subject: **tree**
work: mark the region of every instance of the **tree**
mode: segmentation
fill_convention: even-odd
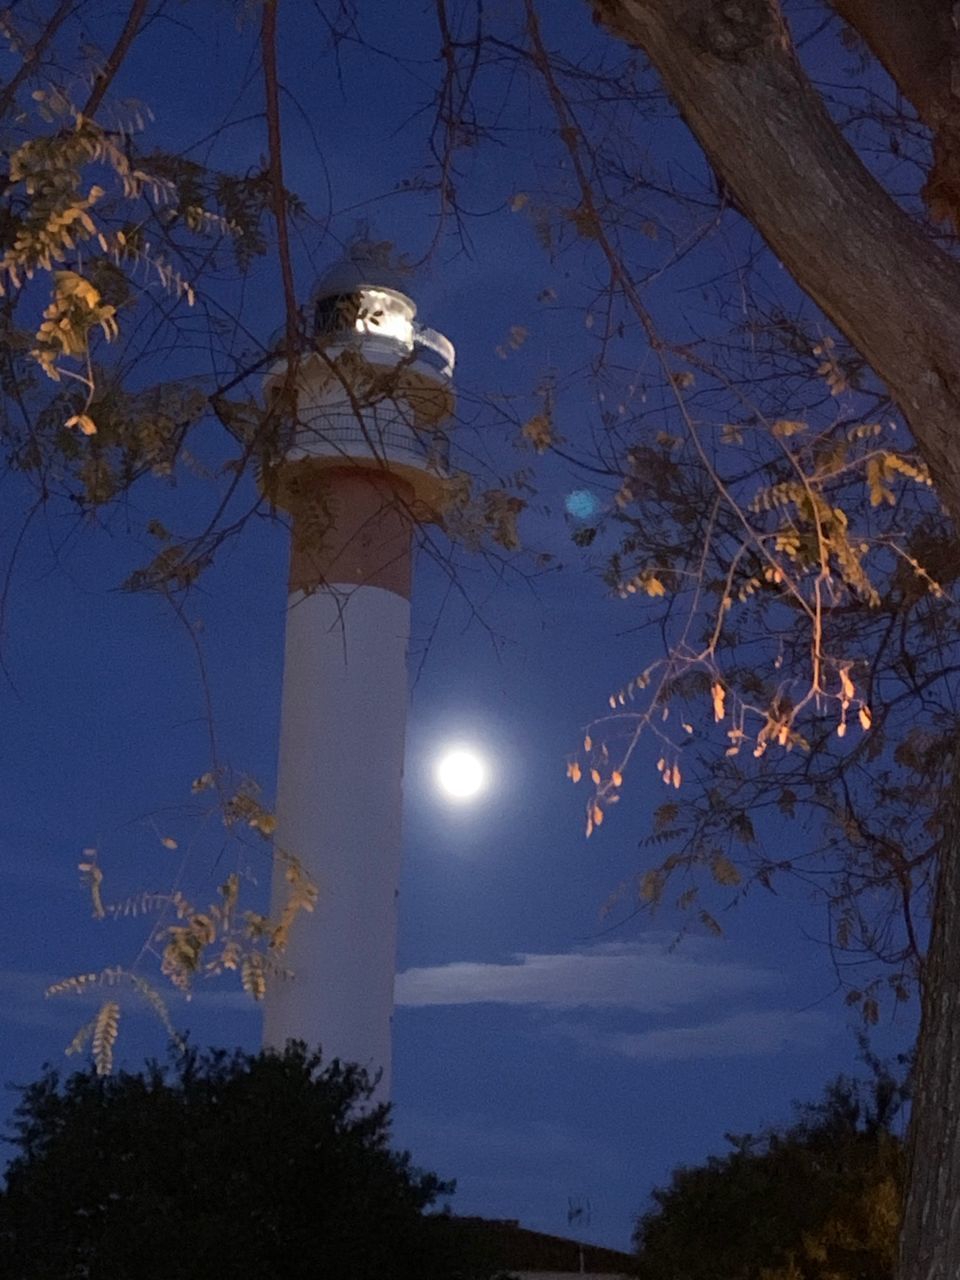
[[[804,1105],[792,1125],[757,1135],[727,1136],[733,1150],[700,1166],[676,1168],[668,1185],[652,1192],[652,1207],[638,1219],[635,1236],[641,1280],[817,1280],[828,1275],[834,1280],[890,1280],[895,1262],[902,1176],[902,1147],[892,1128],[901,1098],[898,1086],[885,1071],[866,1086],[841,1078],[828,1087],[821,1103]]]
[[[662,657],[624,681],[567,765],[571,779],[593,781],[585,812],[588,836],[606,819],[628,772],[652,757],[674,796],[658,809],[651,840],[676,847],[636,878],[637,906],[657,906],[678,881],[677,906],[696,909],[703,927],[720,929],[703,900],[703,878],[739,895],[788,871],[803,876],[830,903],[832,946],[893,964],[887,984],[897,1000],[920,980],[922,1011],[901,1271],[909,1280],[951,1276],[960,1268],[960,1108],[956,1106],[960,888],[957,856],[956,543],[950,521],[960,517],[960,456],[953,438],[958,406],[956,14],[947,0],[913,5],[836,0],[820,12],[771,0],[591,0],[596,23],[645,58],[614,64],[544,34],[549,12],[526,0],[523,36],[512,43],[487,36],[488,61],[523,65],[542,91],[569,181],[553,187],[552,219],[534,207],[538,231],[553,254],[580,240],[602,280],[587,319],[598,327],[592,368],[601,407],[593,452],[576,442],[559,451],[617,486],[613,518],[576,531],[579,542],[608,550],[607,577],[614,590],[644,602],[649,628],[660,632]],[[723,231],[724,266],[709,265],[692,304],[663,323],[656,282]],[[670,120],[664,93],[689,128],[713,176],[714,190],[642,145]],[[483,35],[450,34],[445,3],[438,0],[439,27],[450,70],[439,102],[447,110],[482,67]],[[763,854],[761,831],[777,812],[810,818],[816,834],[802,853]],[[877,982],[850,988],[868,1023],[878,1019]],[[619,345],[627,335],[645,344],[643,362]],[[712,735],[701,719],[704,703],[720,730]],[[557,446],[535,418],[543,447]]]
[[[824,96],[804,69],[784,13],[776,0],[696,0],[679,6],[666,0],[593,0],[594,15],[616,36],[644,52],[700,145],[734,208],[754,226],[803,291],[829,318],[900,409],[943,508],[954,521],[960,516],[960,454],[955,441],[960,363],[956,300],[960,275],[951,238],[939,234],[910,195],[897,200],[841,131]],[[911,1161],[900,1273],[911,1280],[955,1275],[960,1263],[960,1121],[957,1037],[960,963],[960,865],[956,852],[959,776],[954,766],[955,726],[943,720],[937,742],[945,782],[932,824],[937,866],[929,945],[922,969],[922,1019],[911,1125]],[[957,223],[957,110],[952,78],[957,56],[954,7],[942,0],[911,7],[837,0],[836,10],[880,61],[919,117],[924,198],[931,218]],[[822,708],[818,645],[824,605],[819,592],[836,575],[846,586],[828,605],[829,614],[844,609],[851,595],[871,595],[845,549],[845,508],[824,507],[806,469],[783,459],[805,492],[786,500],[802,518],[790,520],[797,533],[813,531],[819,563],[797,605],[813,609],[812,692]],[[755,747],[775,741],[794,746],[795,708],[774,690]],[[565,141],[581,181],[581,213],[595,237],[603,224],[582,159],[578,159],[579,135],[568,120]],[[784,563],[748,530],[742,544],[761,553],[747,583],[781,585]],[[641,306],[627,270],[617,280],[660,353],[666,350]],[[878,482],[870,502],[885,503],[881,477],[900,465],[885,454],[867,465],[868,483]],[[842,712],[858,704],[848,671],[837,692]],[[718,721],[723,718],[724,682],[713,680],[711,690]],[[531,16],[531,40],[549,85],[549,69]],[[838,374],[830,344],[818,344],[828,376]],[[744,510],[715,484],[720,510]],[[934,512],[926,511],[926,528],[947,543]],[[684,389],[675,369],[664,376],[675,392]],[[898,874],[908,877],[909,855]]]
[[[362,1070],[335,1061],[322,1068],[319,1056],[293,1044],[281,1055],[190,1051],[170,1070],[152,1063],[144,1072],[101,1077],[92,1069],[61,1079],[52,1071],[25,1089],[13,1123],[14,1156],[0,1201],[0,1270],[12,1280],[74,1276],[124,1278],[258,1274],[267,1277],[337,1274],[361,1277],[447,1275],[443,1247],[424,1211],[453,1186],[412,1167],[409,1156],[389,1149],[388,1106],[369,1104],[373,1085]]]

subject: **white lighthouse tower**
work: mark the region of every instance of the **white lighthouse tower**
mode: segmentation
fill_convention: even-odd
[[[281,469],[278,501],[293,519],[280,738],[276,837],[278,846],[298,856],[319,889],[316,910],[298,918],[283,961],[293,976],[271,982],[265,999],[264,1044],[281,1049],[291,1037],[321,1046],[327,1061],[336,1056],[382,1073],[379,1097],[389,1093],[400,852],[401,795],[408,682],[406,663],[409,629],[413,525],[436,519],[447,457],[446,427],[452,414],[454,347],[445,337],[416,323],[416,306],[371,246],[359,246],[321,281],[315,294],[313,350],[302,358],[297,371],[295,429]],[[284,385],[287,368],[281,362],[267,378],[268,397]],[[276,864],[273,902],[283,902],[283,865]]]

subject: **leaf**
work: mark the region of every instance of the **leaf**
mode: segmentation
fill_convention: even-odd
[[[84,436],[91,436],[97,433],[97,426],[93,419],[88,415],[84,413],[71,416],[64,422],[65,428],[78,427]]]
[[[546,414],[541,413],[535,415],[524,424],[521,430],[522,437],[531,444],[538,454],[542,454],[548,450],[553,441],[552,425]]]
[[[667,802],[657,807],[654,813],[654,833],[659,834],[668,829],[674,824],[679,814],[679,806],[673,802]]]
[[[723,937],[723,932],[722,928],[713,916],[705,910],[701,910],[699,914],[700,921],[709,932],[713,935],[719,937]]]
[[[665,874],[661,871],[656,869],[648,871],[642,876],[638,888],[638,896],[643,903],[654,904],[660,902],[665,884]]]
[[[741,876],[737,869],[729,859],[722,855],[717,855],[712,862],[711,870],[717,883],[724,886],[735,886],[741,884]]]
[[[104,919],[106,912],[102,898],[101,889],[103,874],[96,862],[96,849],[84,849],[86,859],[78,864],[78,869],[90,891],[94,917],[98,919]]]
[[[249,818],[249,826],[254,829],[258,830],[264,836],[269,838],[275,831],[278,823],[275,815],[263,809]]]
[[[99,1010],[93,1023],[92,1040],[92,1050],[97,1074],[102,1076],[110,1073],[113,1065],[113,1049],[117,1038],[120,1015],[120,1005],[114,1001],[106,1001]]]
[[[771,429],[772,435],[779,438],[787,438],[806,430],[806,423],[798,421],[782,419],[775,421]]]
[[[789,788],[783,788],[777,801],[777,806],[782,813],[789,817],[794,817],[797,798],[796,794]]]
[[[94,1021],[93,1020],[83,1025],[78,1029],[70,1043],[64,1051],[66,1056],[72,1056],[83,1051],[93,1032],[94,1028]]]
[[[736,835],[744,844],[753,844],[756,838],[752,821],[746,811],[740,810],[733,813],[730,818],[729,825],[732,833]]]
[[[263,1000],[266,990],[266,981],[263,956],[257,951],[253,951],[244,956],[241,966],[241,982],[243,989],[257,1001]]]
[[[719,722],[723,720],[725,712],[725,691],[722,685],[718,682],[714,682],[711,686],[711,693],[715,722]]]
[[[161,838],[161,843],[163,847],[169,850],[176,850],[178,847],[178,842],[173,837],[167,836]]]
[[[876,457],[872,457],[867,460],[865,474],[871,506],[876,507],[884,503],[894,505],[896,500],[893,491],[884,484],[887,474],[883,459]]]

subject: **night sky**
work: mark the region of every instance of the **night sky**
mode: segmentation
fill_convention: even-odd
[[[456,343],[461,420],[454,446],[460,463],[497,476],[532,467],[537,491],[523,529],[526,543],[562,562],[560,568],[457,554],[458,587],[451,589],[441,536],[419,554],[414,603],[394,1070],[394,1134],[419,1163],[459,1182],[453,1208],[564,1234],[570,1202],[591,1206],[590,1220],[575,1227],[585,1239],[627,1248],[634,1216],[672,1167],[724,1150],[724,1136],[789,1118],[792,1099],[812,1100],[836,1072],[856,1070],[856,1040],[824,944],[827,915],[796,887],[749,899],[724,920],[725,940],[692,935],[673,948],[678,921],[667,912],[652,920],[603,904],[649,855],[638,847],[662,788],[652,767],[628,778],[624,801],[589,843],[583,837],[583,795],[564,778],[564,762],[610,694],[652,657],[654,639],[637,630],[642,599],[613,600],[592,563],[573,546],[564,497],[586,487],[605,509],[612,490],[562,462],[521,451],[499,423],[504,405],[522,421],[545,370],[558,371],[557,424],[586,454],[598,419],[595,393],[580,373],[593,354],[583,311],[603,286],[596,264],[578,250],[548,260],[527,210],[509,208],[516,193],[551,188],[556,160],[542,110],[520,84],[501,108],[502,136],[460,156],[465,244],[450,225],[410,286],[424,320]],[[147,922],[95,923],[75,869],[83,847],[98,848],[108,898],[180,882],[206,895],[233,858],[216,819],[190,797],[190,781],[209,767],[208,725],[194,639],[203,653],[220,759],[274,791],[286,582],[287,530],[267,518],[252,518],[185,604],[189,628],[162,601],[117,590],[147,550],[136,528],[155,507],[186,525],[210,498],[201,479],[187,477],[165,495],[144,484],[94,526],[55,506],[34,517],[13,563],[3,628],[0,884],[8,907],[0,960],[3,1079],[24,1083],[61,1054],[91,1003],[42,999],[44,984],[61,976],[134,960],[150,931]],[[301,297],[362,220],[415,259],[427,251],[438,227],[430,195],[396,189],[421,167],[437,70],[431,8],[388,0],[365,7],[368,49],[347,40],[335,56],[309,0],[281,3],[286,181],[312,211],[295,248]],[[132,55],[116,91],[151,104],[156,145],[182,149],[224,127],[209,156],[239,170],[259,163],[263,148],[254,23],[237,31],[231,4],[169,5]],[[227,979],[201,986],[191,1004],[173,1001],[174,1020],[198,1043],[258,1045],[260,1013]],[[704,245],[650,294],[662,322],[681,334],[697,317],[692,282],[730,260],[736,227]],[[454,807],[437,795],[431,776],[436,753],[449,741],[471,742],[491,760],[494,783],[479,803]],[[263,342],[282,324],[276,262],[259,262],[242,288],[225,280],[217,297]],[[549,8],[548,38],[574,56],[616,48],[591,26],[585,5],[566,0]],[[645,144],[692,182],[706,182],[702,161],[679,125],[664,119]],[[164,1049],[161,1028],[131,1004],[121,1031],[119,1061],[130,1068]],[[6,478],[0,529],[8,564],[30,495]],[[909,1011],[874,1033],[881,1053],[905,1047],[914,1029]],[[194,446],[202,461],[222,459],[223,443],[212,425]],[[806,832],[785,822],[763,837],[793,848]],[[269,881],[266,849],[249,848],[262,892]],[[512,325],[529,330],[521,349],[499,355]],[[202,349],[176,357],[206,374]],[[492,112],[503,86],[479,84]],[[640,339],[618,358],[644,364]],[[511,4],[488,6],[509,30]]]

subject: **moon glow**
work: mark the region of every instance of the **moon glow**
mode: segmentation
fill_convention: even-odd
[[[442,793],[452,800],[463,802],[473,799],[483,790],[487,780],[487,768],[481,757],[473,751],[463,746],[446,750],[437,763],[435,774],[437,784]]]

